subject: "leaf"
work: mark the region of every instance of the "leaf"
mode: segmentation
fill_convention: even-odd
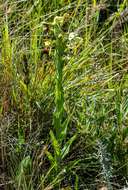
[[[68,117],[63,123],[61,127],[61,131],[58,138],[61,143],[64,139],[65,137],[66,139],[67,131],[67,130],[69,122],[70,119]]]
[[[69,139],[64,146],[61,153],[61,157],[62,159],[69,153],[70,147],[75,139],[76,139],[76,135],[75,135]]]
[[[124,127],[123,130],[123,139],[127,138],[128,136],[128,127]]]
[[[16,180],[19,181],[24,177],[22,176],[26,173],[24,172],[28,172],[26,171],[30,169],[28,168],[30,168],[32,164],[32,160],[31,160],[30,156],[26,156],[21,162],[18,169],[16,177]]]
[[[61,149],[60,151],[60,146],[55,136],[54,135],[53,131],[50,131],[50,135],[53,147],[57,157],[61,156],[60,155]]]
[[[31,160],[30,156],[26,156],[21,162],[21,167],[24,167],[22,168],[27,169],[31,164]]]
[[[71,114],[71,115],[68,116],[66,120],[65,118],[65,120],[61,125],[61,129],[58,137],[61,143],[66,137],[67,133],[68,125],[74,112],[74,110]]]
[[[49,151],[46,151],[46,154],[48,158],[52,165],[56,164],[55,163],[54,157],[52,155]]]
[[[76,180],[75,178],[75,190],[78,190],[79,188],[78,189],[79,185],[79,178],[77,174],[75,176]]]
[[[21,88],[26,95],[28,93],[28,90],[26,84],[21,80],[19,81],[20,83]]]

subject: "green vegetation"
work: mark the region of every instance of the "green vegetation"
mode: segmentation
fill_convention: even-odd
[[[9,0],[0,2],[0,126],[0,189],[11,190],[69,190],[122,189],[128,186],[128,53],[128,21],[127,16],[123,17],[123,12],[128,5],[126,0],[121,3],[117,2],[118,10],[112,14],[101,24],[99,24],[100,9],[107,9],[107,1],[83,0],[28,0]]]

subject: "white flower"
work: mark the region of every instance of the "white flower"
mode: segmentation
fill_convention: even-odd
[[[73,40],[76,36],[77,38],[77,33],[75,32],[71,32],[69,35],[69,41]]]

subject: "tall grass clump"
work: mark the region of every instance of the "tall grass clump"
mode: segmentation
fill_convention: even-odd
[[[1,52],[3,68],[3,74],[4,72],[3,77],[3,88],[6,90],[3,90],[4,95],[2,99],[3,99],[2,102],[1,112],[5,112],[8,111],[8,110],[10,106],[9,103],[10,105],[10,97],[12,94],[12,87],[13,77],[13,73],[12,56],[12,50],[10,38],[9,33],[8,22],[6,17],[6,21],[5,19],[4,24],[2,30],[2,52]]]

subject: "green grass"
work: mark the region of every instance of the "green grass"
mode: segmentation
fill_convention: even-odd
[[[106,6],[105,2],[93,0],[89,3],[85,0],[74,1],[54,0],[45,1],[40,0],[30,1],[20,1],[10,0],[5,2],[0,2],[0,121],[1,125],[0,130],[0,189],[11,190],[84,190],[100,189],[105,186],[108,190],[115,189],[122,189],[128,186],[128,80],[128,58],[127,54],[128,46],[128,29],[127,24],[116,32],[114,28],[122,12],[128,4],[125,0],[120,5],[118,11],[105,21],[103,25],[99,27],[98,24],[99,11],[102,3]]]

